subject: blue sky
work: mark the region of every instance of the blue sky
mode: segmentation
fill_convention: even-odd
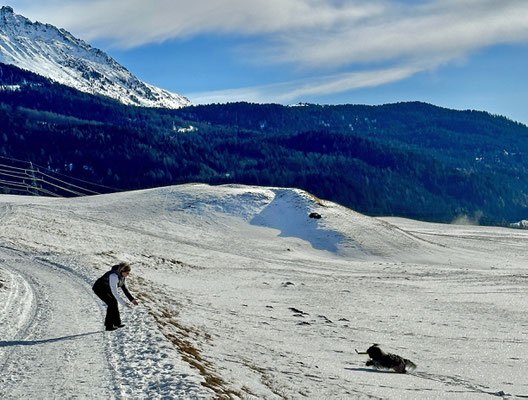
[[[424,101],[449,108],[486,110],[528,124],[528,85],[525,72],[528,68],[528,1],[524,0],[152,0],[38,0],[12,0],[10,4],[18,14],[67,29],[76,36],[104,50],[143,81],[186,96],[194,103],[237,101],[290,103],[307,102],[330,104],[380,104],[399,101]]]

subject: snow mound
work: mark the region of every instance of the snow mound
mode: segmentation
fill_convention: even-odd
[[[411,249],[418,249],[427,244],[421,240],[412,236],[389,224],[356,212],[332,202],[320,200],[308,193],[298,189],[273,189],[274,196],[272,201],[259,213],[254,218],[250,223],[280,230],[280,237],[296,237],[307,241],[315,248],[351,256],[368,255],[392,255]],[[310,214],[316,214],[319,218],[311,218]]]
[[[514,223],[513,223],[509,225],[511,228],[524,229],[528,229],[528,220],[521,220],[521,221]]]
[[[173,235],[190,237],[198,231],[202,243],[208,242],[212,246],[226,247],[221,238],[229,234],[229,241],[236,241],[242,248],[246,240],[257,246],[261,238],[275,238],[274,242],[278,248],[297,248],[301,250],[322,250],[341,256],[363,257],[374,256],[393,256],[397,254],[409,254],[410,250],[422,252],[431,245],[427,242],[417,238],[386,222],[359,213],[329,201],[323,201],[303,190],[290,188],[270,188],[235,185],[212,186],[203,184],[189,184],[148,190],[105,195],[97,202],[98,208],[103,207],[106,213],[114,216],[119,209],[121,216],[126,209],[126,215],[134,215],[133,224],[149,231],[162,226],[169,236]],[[320,214],[320,220],[309,216],[313,213]],[[267,249],[272,252],[278,249]]]

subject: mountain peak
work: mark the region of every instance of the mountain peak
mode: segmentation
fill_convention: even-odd
[[[13,8],[9,6],[2,6],[0,9],[0,26],[2,26],[14,20],[17,16],[14,12]]]
[[[150,107],[178,108],[192,104],[184,97],[142,82],[103,51],[92,47],[82,40],[77,38],[67,31],[49,24],[35,23],[23,16],[15,14],[12,7],[3,6],[0,11],[0,62],[17,66],[36,73],[66,85],[91,94],[100,95],[116,99],[125,104]]]

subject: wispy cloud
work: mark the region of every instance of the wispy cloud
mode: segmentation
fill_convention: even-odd
[[[283,37],[266,50],[269,59],[276,62],[287,62],[313,66],[338,66],[359,63],[387,61],[399,59],[455,58],[481,47],[502,43],[528,41],[528,2],[517,0],[466,0],[462,1],[443,0],[427,2],[421,5],[403,6],[387,5],[383,13],[357,21],[334,26],[332,29],[316,35],[309,35],[314,32],[298,31]]]
[[[350,90],[381,85],[407,78],[422,70],[422,66],[406,65],[392,68],[333,74],[322,77],[275,84],[219,91],[192,93],[186,95],[193,103],[200,104],[233,102],[242,100],[252,102],[287,103],[307,96],[331,94],[345,92]]]
[[[336,5],[333,1],[303,0],[153,0],[81,0],[65,1],[57,0],[43,0],[37,3],[27,0],[14,0],[15,4],[20,2],[21,8],[30,14],[75,31],[88,40],[104,38],[112,41],[117,46],[126,48],[177,38],[185,38],[202,34],[271,35],[289,32],[328,29],[345,22],[359,20],[383,12],[383,7],[368,1],[355,1],[353,6]]]
[[[25,0],[15,0],[27,14],[64,27],[87,40],[106,39],[118,47],[127,48],[174,39],[183,39],[201,35],[229,35],[255,38],[256,45],[244,49],[249,53],[248,57],[261,63],[290,65],[294,68],[316,71],[323,78],[220,92],[201,94],[200,98],[262,101],[267,100],[293,99],[303,95],[332,93],[404,79],[418,72],[436,68],[443,63],[455,60],[483,47],[503,43],[528,42],[528,0],[325,0],[150,0],[75,0],[71,1],[43,0],[36,2]],[[337,74],[337,70],[350,72]]]

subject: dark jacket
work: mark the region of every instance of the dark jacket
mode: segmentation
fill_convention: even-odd
[[[126,278],[121,275],[117,273],[117,267],[111,267],[113,268],[98,279],[96,281],[93,286],[93,290],[97,292],[98,291],[103,291],[111,293],[110,282],[110,278],[109,280],[111,274],[116,274],[118,277],[118,282],[117,286],[121,288],[126,297],[132,302],[134,301],[134,297],[131,295],[126,286],[125,281]]]

